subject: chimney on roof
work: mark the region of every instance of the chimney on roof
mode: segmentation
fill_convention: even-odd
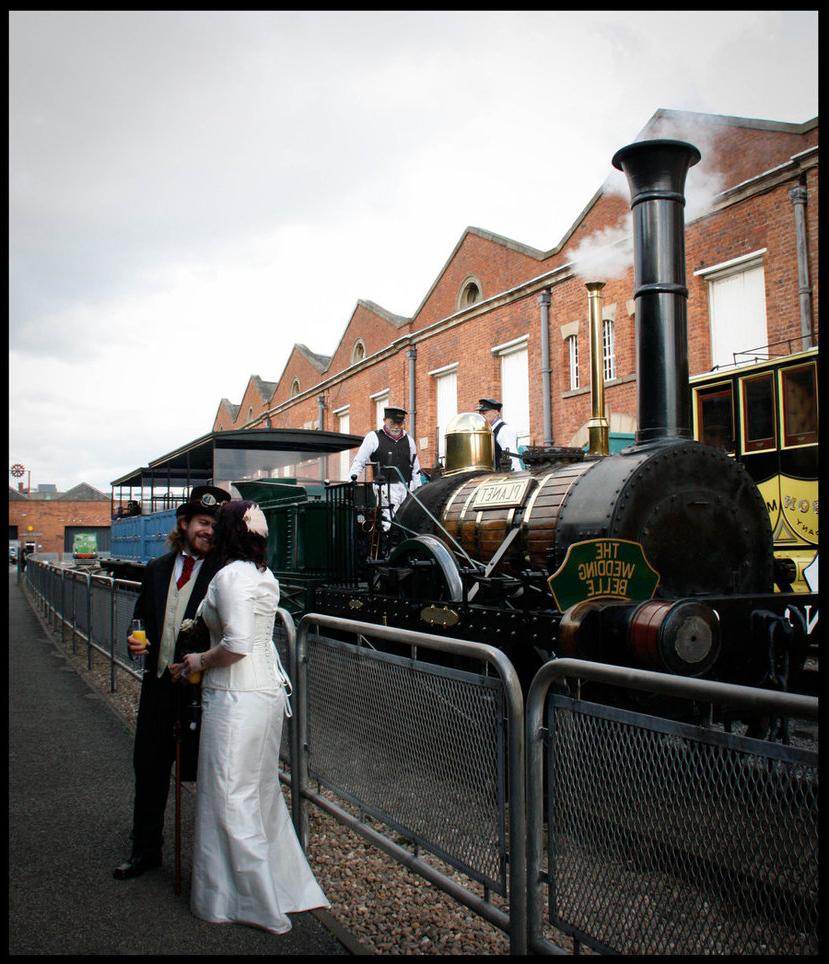
[[[22,494],[24,490],[24,483],[22,482],[18,482],[18,491]]]

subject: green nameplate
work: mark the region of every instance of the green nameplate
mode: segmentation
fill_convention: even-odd
[[[564,562],[547,581],[559,611],[563,611],[584,600],[599,598],[642,601],[652,598],[659,581],[659,575],[649,564],[640,543],[621,539],[603,538],[574,543],[568,549]]]

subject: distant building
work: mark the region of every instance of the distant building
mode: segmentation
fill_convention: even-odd
[[[36,551],[70,557],[75,536],[82,533],[95,534],[99,552],[108,552],[111,544],[111,505],[110,496],[83,482],[64,492],[58,492],[55,484],[40,484],[36,490],[26,494],[23,483],[18,483],[18,488],[9,487],[9,539],[35,543]]]

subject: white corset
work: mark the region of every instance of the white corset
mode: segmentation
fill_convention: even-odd
[[[211,667],[205,671],[202,686],[216,689],[239,690],[277,690],[284,687],[290,695],[290,681],[281,664],[272,637],[279,596],[278,583],[269,569],[261,573],[252,562],[235,561],[222,568],[212,579],[199,610],[210,632],[211,647],[220,644],[230,652],[243,654],[243,658],[225,667]]]

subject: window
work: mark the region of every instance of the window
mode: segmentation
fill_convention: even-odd
[[[696,397],[697,413],[697,437],[703,443],[731,454],[735,452],[733,393],[730,385],[724,384],[699,391]]]
[[[780,371],[782,406],[782,433],[784,446],[790,446],[816,443],[818,430],[816,370],[815,362]]]
[[[296,397],[300,392],[300,382],[298,378],[295,378],[293,381],[291,386],[290,397]]]
[[[728,366],[747,360],[741,355],[768,343],[766,319],[764,270],[762,257],[764,250],[694,273],[705,277],[708,284],[711,337],[712,367]]]
[[[528,444],[530,436],[528,372],[528,353],[526,341],[519,347],[502,351],[501,356],[501,397],[504,419],[516,432],[519,446]]]
[[[569,359],[570,390],[573,391],[579,389],[579,360],[578,339],[578,335],[572,335],[567,337],[566,341],[568,349]]]
[[[603,321],[603,368],[605,381],[610,381],[616,379],[615,356],[614,322],[608,318]]]
[[[248,410],[247,420],[249,421],[252,420],[253,416],[253,408],[251,405]]]
[[[351,450],[345,450],[339,454],[339,478],[346,481],[349,477],[348,472],[352,459],[352,455]],[[338,410],[334,412],[337,419],[337,431],[344,434],[350,434],[350,414],[348,408],[344,410]]]
[[[435,377],[436,405],[436,419],[437,451],[438,459],[443,459],[446,452],[446,444],[445,429],[450,419],[457,414],[457,363],[447,368],[430,373]]]
[[[366,356],[366,351],[364,343],[361,339],[357,339],[353,347],[352,354],[352,364],[362,361]]]
[[[774,411],[774,388],[773,377],[770,373],[745,378],[741,382],[744,441],[744,452],[754,452],[776,448],[776,435]]]
[[[482,296],[482,287],[479,279],[473,277],[469,277],[462,283],[457,303],[458,310],[467,307],[481,300]]]
[[[378,429],[382,427],[384,418],[384,409],[389,406],[389,389],[383,391],[370,396],[375,405],[375,425],[374,427]]]

